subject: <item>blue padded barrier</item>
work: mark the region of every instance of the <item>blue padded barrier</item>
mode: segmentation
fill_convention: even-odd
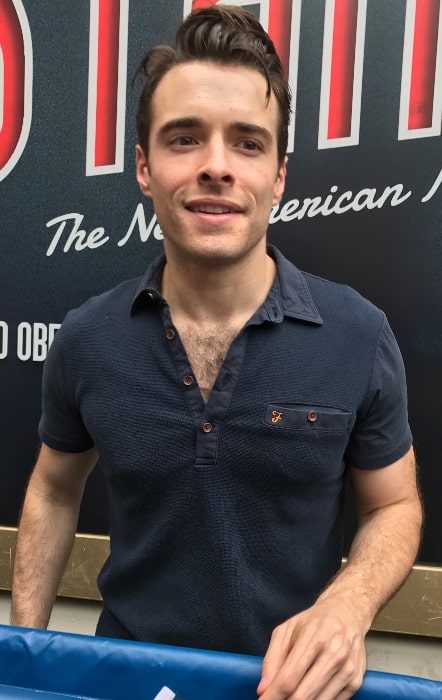
[[[69,700],[69,698],[73,700],[95,700],[92,698],[87,698],[78,696],[50,692],[10,686],[0,685],[0,700]]]
[[[261,659],[256,657],[139,643],[127,641],[4,626],[0,626],[0,698],[42,699],[53,700],[60,698],[84,697],[95,700],[161,700],[204,700],[256,700],[256,687],[260,677]],[[415,677],[368,671],[362,687],[355,696],[358,700],[442,700],[442,683]],[[8,696],[3,685],[12,687]]]

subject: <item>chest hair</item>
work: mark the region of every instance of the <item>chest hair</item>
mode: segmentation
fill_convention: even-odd
[[[239,331],[238,327],[228,327],[220,325],[215,325],[200,327],[186,324],[178,328],[180,336],[199,386],[204,401],[207,402],[215,381],[232,342]]]

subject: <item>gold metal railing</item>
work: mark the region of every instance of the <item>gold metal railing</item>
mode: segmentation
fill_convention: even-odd
[[[442,638],[442,568],[424,565],[416,565],[402,587],[375,619],[372,629],[378,631],[417,635]],[[59,588],[58,595],[67,597],[100,601],[100,596],[96,582],[97,576],[109,552],[109,538],[105,536],[82,534],[77,534],[72,552]],[[0,527],[0,590],[7,590],[11,588],[16,536],[16,528]]]

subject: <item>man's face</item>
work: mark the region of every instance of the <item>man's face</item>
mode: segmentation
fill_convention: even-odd
[[[278,166],[277,148],[278,107],[274,94],[266,101],[267,80],[258,72],[248,68],[204,62],[190,62],[173,67],[162,79],[153,95],[152,116],[147,158],[141,147],[137,146],[137,178],[143,193],[152,198],[158,220],[163,232],[167,258],[209,264],[223,264],[241,259],[253,252],[265,251],[265,239],[271,207],[280,201],[285,183],[285,165]]]

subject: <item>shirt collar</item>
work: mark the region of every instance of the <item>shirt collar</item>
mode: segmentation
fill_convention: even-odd
[[[322,325],[323,321],[310,293],[304,274],[286,258],[282,254],[276,247],[268,245],[268,254],[275,260],[277,267],[277,273],[266,300],[250,321],[255,322],[266,320],[277,323],[282,321],[285,316],[312,323]],[[133,313],[143,301],[152,302],[162,300],[161,291],[161,285],[162,273],[166,259],[163,253],[151,263],[146,272],[142,277],[133,297],[131,305],[131,313]]]
[[[130,308],[131,314],[135,312],[144,301],[151,302],[162,300],[161,287],[162,274],[166,259],[164,251],[151,263],[142,277],[137,287],[132,299]]]
[[[304,274],[275,247],[268,244],[268,254],[275,260],[277,267],[277,272],[271,289],[264,305],[269,310],[270,320],[281,322],[284,316],[320,325],[324,324],[322,318],[313,300]]]

